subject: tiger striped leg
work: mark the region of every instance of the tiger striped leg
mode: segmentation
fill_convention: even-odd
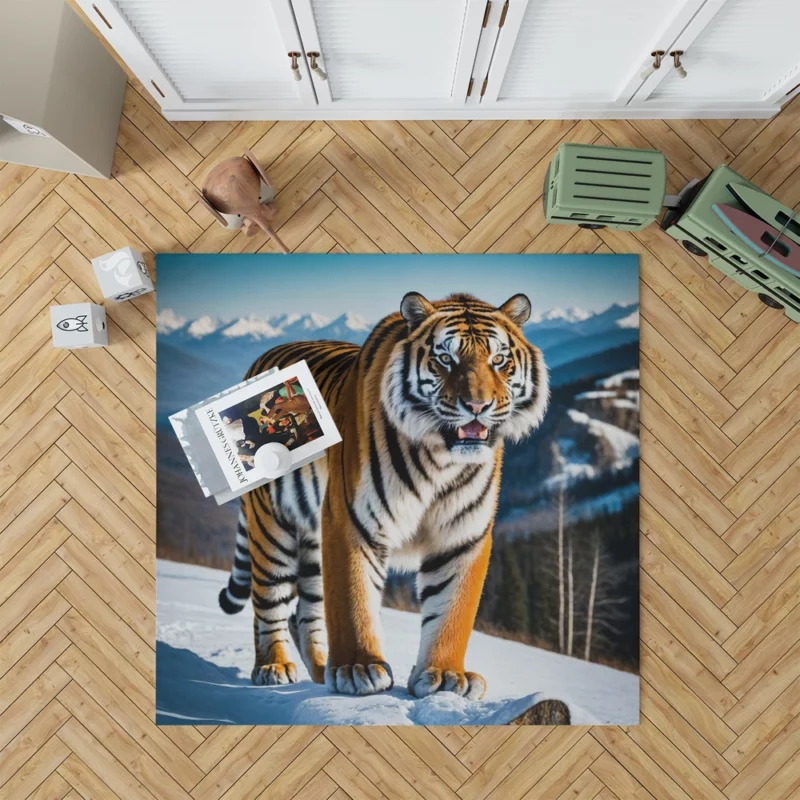
[[[486,683],[483,677],[474,672],[465,672],[464,660],[468,643],[473,627],[488,566],[491,547],[491,534],[488,530],[485,534],[447,551],[429,554],[422,562],[418,575],[418,588],[421,604],[422,628],[417,662],[409,678],[408,690],[414,697],[424,697],[438,691],[451,691],[470,699],[480,699],[485,692]]]
[[[255,663],[251,677],[255,685],[273,685],[297,682],[297,669],[291,658],[288,619],[290,602],[294,597],[297,565],[297,547],[293,537],[281,528],[252,492],[248,496],[247,508],[250,539],[252,593],[251,597],[255,614],[254,627]]]
[[[379,616],[386,571],[387,550],[375,544],[375,532],[371,533],[347,510],[336,506],[347,502],[335,487],[328,489],[323,510],[323,576],[326,590],[325,614],[330,648],[324,681],[329,691],[352,695],[368,695],[393,688],[392,670],[384,659],[379,627]]]
[[[237,613],[243,609],[251,593],[251,567],[248,537],[248,525],[244,505],[240,510],[237,524],[234,559],[233,565],[227,587],[222,590],[219,597],[220,604],[225,613],[231,614]]]
[[[324,614],[323,590],[320,557],[319,535],[313,538],[303,536],[300,541],[297,584],[298,602],[296,614],[297,636],[297,643],[304,662],[314,682],[323,683],[328,651]]]

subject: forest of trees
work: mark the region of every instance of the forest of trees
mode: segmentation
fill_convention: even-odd
[[[551,531],[516,537],[496,536],[475,628],[488,633],[520,641],[546,649],[632,671],[638,671],[639,647],[638,533],[639,525],[638,500],[628,503],[617,514],[594,516],[591,520],[568,522],[569,493],[558,493],[554,502],[559,506],[561,524]],[[392,575],[385,598],[386,605],[414,610],[418,607],[414,595],[412,577]]]
[[[511,540],[505,538],[495,539],[484,595],[479,609],[478,622],[489,623],[498,633],[569,655],[628,669],[638,669],[638,503],[633,502],[616,514],[565,525],[553,531]]]

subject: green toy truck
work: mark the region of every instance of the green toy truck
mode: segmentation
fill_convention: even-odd
[[[666,160],[662,152],[589,145],[561,144],[547,171],[543,194],[546,220],[554,224],[573,224],[590,229],[609,228],[637,231],[656,221],[664,205],[668,207],[660,223],[661,228],[694,255],[709,258],[710,263],[745,288],[756,293],[767,306],[784,310],[789,319],[800,323],[800,273],[777,263],[772,249],[781,250],[800,248],[800,221],[790,209],[785,209],[728,166],[720,166],[701,181],[691,181],[678,196],[666,196]],[[759,252],[723,219],[723,215],[740,211],[752,215],[754,210],[743,205],[737,192],[752,189],[763,204],[780,209],[774,219],[757,212],[765,228],[772,224],[774,240],[766,252]]]

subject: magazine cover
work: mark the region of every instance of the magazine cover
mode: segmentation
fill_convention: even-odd
[[[253,487],[264,483],[264,477],[258,467],[257,452],[264,444],[277,443],[286,447],[292,455],[292,468],[307,463],[322,454],[326,448],[342,440],[305,361],[300,361],[265,378],[199,407],[194,411],[232,491]]]

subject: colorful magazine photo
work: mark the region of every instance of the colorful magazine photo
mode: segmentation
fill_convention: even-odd
[[[293,468],[321,455],[326,448],[342,440],[305,361],[301,361],[235,391],[196,408],[195,413],[231,489],[239,489],[264,479],[259,470],[256,457],[257,451],[266,444],[275,443],[285,446],[293,455],[292,462]]]

